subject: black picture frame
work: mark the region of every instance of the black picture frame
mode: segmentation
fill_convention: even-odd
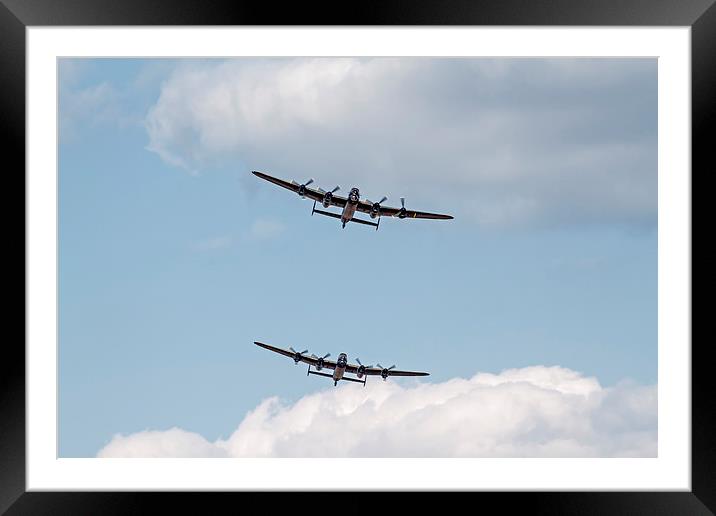
[[[6,180],[25,167],[25,28],[29,26],[146,25],[424,25],[691,26],[692,118],[692,184],[695,170],[704,175],[716,169],[711,132],[716,123],[716,0],[518,0],[384,1],[372,3],[289,3],[279,6],[258,2],[182,0],[0,0],[0,128],[6,164]],[[157,511],[206,512],[207,502],[228,501],[227,511],[235,512],[247,507],[246,497],[251,496],[254,503],[275,504],[275,493],[137,493],[25,492],[25,346],[17,339],[6,339],[3,348],[0,400],[0,514],[129,514]],[[692,490],[688,492],[588,492],[470,493],[470,504],[498,503],[502,510],[526,509],[537,514],[713,514],[716,509],[716,458],[713,385],[707,352],[710,343],[692,339],[692,445],[691,470]],[[425,502],[423,493],[413,493],[401,501],[401,511],[417,509]],[[344,502],[358,511],[371,510],[357,503],[361,495],[353,494]],[[286,500],[292,503],[311,500],[312,494],[293,494]],[[330,511],[331,499],[306,508]],[[7,209],[5,220],[12,220]]]

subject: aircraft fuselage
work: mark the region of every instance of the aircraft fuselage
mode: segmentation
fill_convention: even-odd
[[[342,225],[345,229],[346,222],[347,224],[353,217],[357,208],[360,198],[359,189],[354,187],[351,190],[348,196],[347,201],[344,207],[341,216]]]
[[[347,363],[347,355],[344,353],[340,353],[336,362],[336,366],[333,375],[334,385],[336,385],[338,381],[342,379],[346,369]]]

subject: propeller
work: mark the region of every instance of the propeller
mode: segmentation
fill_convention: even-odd
[[[316,189],[322,194],[324,194],[328,193],[332,194],[340,190],[340,186],[337,185],[334,189],[329,192],[327,192],[321,188],[320,187]]]
[[[374,366],[370,365],[366,366],[362,364],[359,358],[355,358],[360,367],[358,368],[357,373],[358,378],[362,377],[365,372],[366,369]]]
[[[301,359],[301,356],[309,351],[307,349],[303,351],[299,352],[298,352],[293,348],[289,346],[289,350],[294,353],[294,357],[293,358],[296,365]]]
[[[294,180],[290,181],[293,185],[304,186],[304,187],[309,185],[313,183],[314,181],[314,179],[313,178],[309,178],[309,180],[305,183],[302,185]]]
[[[407,211],[405,207],[405,199],[406,198],[402,197],[400,198],[401,202],[401,208],[397,215],[400,219],[407,217]]]
[[[382,369],[381,376],[384,380],[386,380],[388,376],[388,372],[394,368],[395,368],[395,364],[387,368],[384,368],[381,364],[377,363],[376,366]]]
[[[319,187],[317,190],[323,197],[322,205],[326,208],[330,206],[333,195],[336,192],[341,188],[337,185],[332,191],[328,192]]]
[[[330,353],[326,353],[323,357],[319,357],[314,354],[311,354],[311,357],[317,360],[316,369],[320,371],[324,366],[324,360],[330,356]]]
[[[298,192],[297,192],[299,196],[304,197],[305,195],[306,187],[315,181],[311,177],[306,183],[302,184],[300,184],[294,180],[292,180],[291,184],[299,187]]]
[[[379,207],[380,205],[381,204],[388,199],[385,195],[381,200],[376,203],[374,203],[371,201],[367,199],[366,198],[366,202],[372,204],[374,207],[377,206]]]
[[[386,196],[382,196],[384,197],[379,201],[375,203],[367,199],[366,198],[366,202],[372,205],[370,214],[371,218],[375,218],[375,217],[380,215],[381,204],[388,199],[387,198]]]
[[[361,362],[359,358],[356,358],[357,363],[361,366],[366,368],[370,368],[373,367],[372,365],[364,366]]]

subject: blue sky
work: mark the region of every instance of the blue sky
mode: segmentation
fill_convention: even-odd
[[[93,456],[116,435],[179,427],[212,441],[229,437],[248,412],[273,395],[289,404],[330,386],[290,361],[255,347],[254,339],[322,354],[345,352],[366,362],[430,371],[429,384],[531,366],[559,366],[597,379],[602,386],[657,383],[656,60],[479,60],[475,68],[465,60],[210,60],[101,59],[60,61],[59,228],[59,456]],[[254,169],[301,181],[313,176],[320,187],[360,187],[363,196],[395,206],[403,194],[410,208],[455,214],[453,222],[383,220],[380,231],[310,215],[311,203],[250,175]]]

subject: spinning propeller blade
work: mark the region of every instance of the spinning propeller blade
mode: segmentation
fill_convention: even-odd
[[[395,364],[387,368],[383,367],[380,363],[377,363],[376,366],[382,369],[389,370],[387,371],[391,370],[396,367]]]
[[[336,186],[334,189],[329,192],[327,192],[320,187],[317,188],[317,191],[323,195],[327,194],[325,193],[330,193],[332,194],[340,190],[340,186]]]
[[[401,202],[401,208],[397,214],[398,218],[404,219],[407,215],[407,211],[405,207],[405,199],[406,198],[402,197],[400,198]]]

